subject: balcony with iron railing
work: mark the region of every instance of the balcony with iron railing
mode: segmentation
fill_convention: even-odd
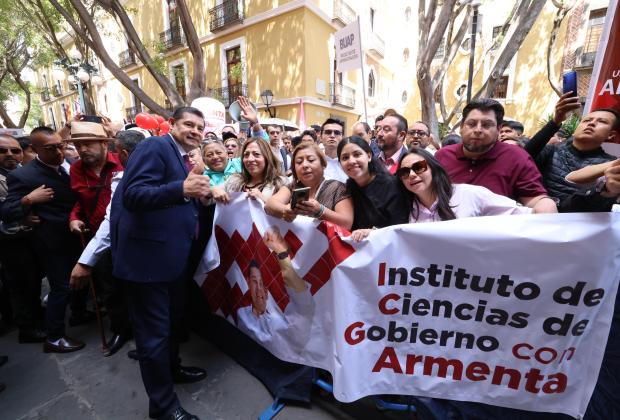
[[[385,44],[384,40],[373,32],[369,34],[368,39],[368,53],[380,59],[384,58],[385,54]]]
[[[226,87],[218,88],[207,88],[206,96],[216,99],[220,101],[227,107],[235,101],[240,96],[248,96],[248,90],[247,85],[243,84],[234,84]]]
[[[345,26],[353,22],[357,17],[357,15],[353,8],[352,8],[343,0],[334,0],[332,22]]]
[[[174,25],[167,30],[160,33],[160,41],[163,45],[166,50],[169,50],[177,47],[184,46],[186,42],[180,25]]]
[[[134,121],[137,114],[141,113],[142,111],[142,105],[138,105],[138,106],[129,107],[125,109],[126,115],[126,119],[130,121]]]
[[[211,32],[215,32],[236,24],[243,23],[244,17],[244,0],[224,0],[221,4],[209,10],[209,23]]]
[[[343,85],[338,83],[330,83],[331,103],[351,108],[355,108],[355,89]]]
[[[41,100],[45,102],[51,101],[50,100],[50,90],[47,88],[46,88],[42,90],[41,95]]]
[[[578,65],[578,67],[593,67],[594,65],[595,60],[596,56],[596,52],[584,52],[579,56],[577,61]]]
[[[59,97],[63,95],[61,87],[57,85],[53,85],[51,90],[52,96]]]
[[[136,58],[134,54],[131,50],[127,49],[128,50],[125,50],[119,54],[119,60],[118,60],[120,68],[125,68],[136,64]]]

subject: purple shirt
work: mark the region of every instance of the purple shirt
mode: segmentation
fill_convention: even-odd
[[[530,198],[547,194],[542,182],[542,177],[534,162],[528,153],[520,147],[497,141],[491,149],[477,159],[471,159],[464,156],[462,144],[454,144],[441,149],[434,155],[448,173],[453,183],[459,183],[483,186],[495,193],[517,200],[524,198]]]

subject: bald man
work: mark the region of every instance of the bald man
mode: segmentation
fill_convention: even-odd
[[[69,280],[71,271],[80,254],[81,249],[78,237],[70,233],[68,223],[70,213],[76,201],[76,195],[71,189],[68,175],[65,169],[61,166],[64,160],[64,144],[59,135],[47,127],[38,127],[31,132],[32,147],[38,155],[30,163],[11,172],[7,175],[8,194],[1,210],[1,216],[4,223],[18,222],[30,215],[38,217],[40,223],[32,229],[32,245],[38,258],[42,263],[50,285],[46,314],[46,339],[42,347],[45,352],[65,353],[79,350],[84,347],[84,343],[66,336],[65,331],[65,311],[70,298]]]

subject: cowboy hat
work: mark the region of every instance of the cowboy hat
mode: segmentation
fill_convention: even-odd
[[[79,121],[75,121],[71,123],[70,138],[65,140],[70,142],[85,141],[110,141],[115,139],[110,137],[109,138],[102,125],[98,123]]]

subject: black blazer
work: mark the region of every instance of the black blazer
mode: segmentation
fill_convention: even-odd
[[[54,192],[54,198],[49,202],[32,206],[30,210],[41,218],[41,223],[35,229],[35,234],[50,247],[62,245],[71,235],[68,228],[69,215],[76,201],[77,196],[70,187],[70,179],[68,175],[62,175],[38,160],[34,159],[26,165],[12,171],[7,175],[8,195],[2,207],[0,216],[5,223],[17,222],[23,219],[27,214],[21,203],[21,199],[35,189],[42,185],[52,188]]]

